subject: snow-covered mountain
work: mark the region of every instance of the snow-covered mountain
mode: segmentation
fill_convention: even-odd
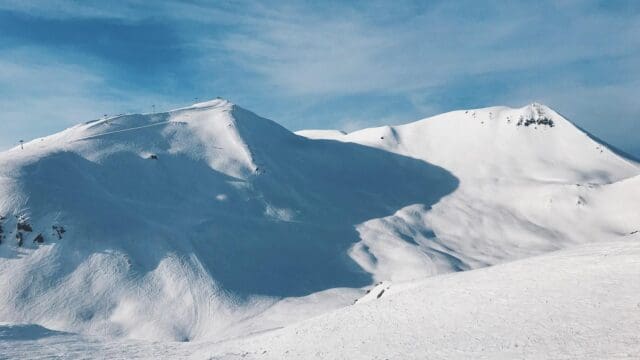
[[[367,129],[347,134],[335,131],[302,131],[297,134],[316,139],[326,138],[349,143],[357,143],[420,160],[445,168],[459,180],[459,187],[431,208],[420,203],[400,209],[391,216],[371,220],[356,226],[362,239],[352,250],[352,256],[379,281],[412,279],[444,272],[471,269],[560,249],[576,244],[627,235],[640,227],[640,188],[636,186],[640,167],[636,161],[622,156],[606,144],[599,142],[554,111],[541,104],[532,104],[518,109],[499,107],[451,112],[405,125]]]
[[[518,109],[499,107],[451,112],[401,126],[387,126],[362,130],[347,134],[331,131],[301,131],[297,133],[310,138],[324,138],[367,145],[407,156],[422,159],[434,164],[445,167],[459,178],[484,180],[501,178],[534,180],[551,183],[570,183],[574,182],[609,183],[638,174],[637,163],[621,156],[606,145],[599,142],[554,111],[543,105],[535,103]]]
[[[0,155],[3,240],[1,247],[0,317],[3,321],[36,323],[62,330],[104,333],[141,338],[181,340],[207,336],[224,337],[234,334],[229,328],[269,310],[279,317],[296,315],[275,305],[301,301],[280,299],[310,295],[328,309],[350,302],[359,290],[349,290],[349,299],[331,294],[338,288],[360,289],[372,282],[371,276],[350,259],[347,252],[359,239],[354,225],[416,203],[433,204],[457,187],[457,179],[444,169],[418,160],[361,145],[309,139],[295,135],[280,126],[220,99],[167,113],[124,116],[82,124],[47,138],[35,140]],[[305,316],[310,310],[303,308],[299,310]]]
[[[51,329],[84,334],[158,340],[222,340],[283,326],[368,299],[375,283],[396,284],[440,274],[475,269],[591,242],[633,240],[640,226],[640,165],[595,139],[546,106],[534,104],[518,109],[500,107],[452,112],[405,125],[367,129],[348,134],[336,131],[302,131],[297,134],[222,99],[164,113],[127,115],[82,124],[45,138],[37,139],[0,154],[0,322],[37,324]]]

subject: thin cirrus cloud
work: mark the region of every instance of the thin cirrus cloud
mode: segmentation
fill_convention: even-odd
[[[250,19],[244,29],[227,37],[224,45],[238,61],[262,75],[272,84],[294,94],[358,93],[372,91],[409,91],[442,84],[460,77],[522,69],[543,68],[595,57],[627,54],[630,44],[611,38],[635,39],[636,30],[629,27],[631,20],[622,19],[612,14],[594,14],[582,17],[560,12],[561,8],[533,6],[504,9],[484,8],[476,12],[468,11],[459,17],[461,4],[442,3],[421,14],[397,14],[393,20],[386,16],[381,19],[374,15],[385,9],[336,11],[336,9],[313,11],[297,8],[268,12]],[[610,33],[601,31],[609,28]]]
[[[638,2],[577,1],[516,3],[495,1],[363,3],[297,1],[273,3],[240,2],[216,4],[198,1],[167,1],[150,4],[134,0],[120,2],[119,6],[105,6],[98,2],[50,1],[0,1],[0,9],[18,18],[9,29],[0,27],[3,34],[1,62],[12,63],[5,51],[28,46],[33,56],[56,60],[46,64],[53,75],[72,65],[85,75],[73,80],[65,99],[42,92],[42,107],[56,108],[57,101],[70,105],[74,96],[78,97],[75,119],[108,107],[138,111],[153,102],[169,106],[200,97],[225,96],[292,129],[311,128],[343,128],[406,122],[451,109],[505,104],[515,106],[538,100],[551,105],[585,128],[628,151],[640,156],[637,137],[630,130],[637,129],[640,112],[633,95],[640,90],[640,20]],[[4,94],[6,99],[25,99],[32,90],[26,84]],[[31,110],[17,108],[11,115],[35,125],[43,121],[30,120]],[[38,82],[35,76],[24,76],[22,83]],[[94,91],[97,81],[104,90]],[[60,118],[52,111],[50,119]]]

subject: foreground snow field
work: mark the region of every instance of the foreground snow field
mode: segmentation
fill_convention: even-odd
[[[535,103],[518,109],[500,107],[452,112],[404,125],[365,129],[351,133],[311,130],[295,133],[224,100],[219,99],[164,113],[124,115],[92,121],[0,153],[0,324],[0,357],[63,356],[70,357],[225,357],[243,356],[275,358],[379,358],[556,356],[609,357],[637,354],[637,340],[629,329],[638,328],[638,279],[638,236],[640,229],[640,164],[577,127],[547,106]]]
[[[558,359],[631,359],[640,357],[640,260],[640,236],[633,235],[626,242],[611,242],[587,245],[542,256],[477,270],[433,277],[422,281],[385,285],[383,295],[373,299],[282,328],[230,341],[215,343],[206,341],[187,343],[125,341],[51,332],[35,326],[0,326],[0,354],[7,358],[131,359],[137,358],[252,359],[299,359],[303,358],[348,359],[465,359],[474,358],[511,359],[515,358]]]

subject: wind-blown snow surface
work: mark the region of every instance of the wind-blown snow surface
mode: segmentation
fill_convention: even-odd
[[[364,296],[373,283],[394,284],[440,274],[484,267],[591,242],[631,240],[640,227],[640,166],[593,139],[554,111],[538,103],[518,109],[500,107],[453,112],[401,126],[367,129],[348,134],[329,131],[303,131],[296,135],[274,123],[221,99],[166,113],[123,116],[86,123],[0,154],[0,322],[99,336],[172,341],[220,341],[288,325],[347,305]]]

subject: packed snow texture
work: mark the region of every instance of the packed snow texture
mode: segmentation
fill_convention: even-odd
[[[400,126],[388,126],[352,132],[309,130],[295,133],[224,100],[215,100],[164,113],[126,115],[92,121],[0,153],[0,322],[21,327],[2,329],[6,333],[54,333],[46,339],[100,337],[165,341],[223,341],[288,326],[277,334],[288,334],[294,323],[323,314],[325,319],[385,300],[395,286],[442,274],[477,269],[589,243],[633,240],[640,229],[640,165],[578,128],[545,105],[534,104],[517,109],[500,107],[452,112]],[[432,278],[455,293],[465,289],[444,275]]]

